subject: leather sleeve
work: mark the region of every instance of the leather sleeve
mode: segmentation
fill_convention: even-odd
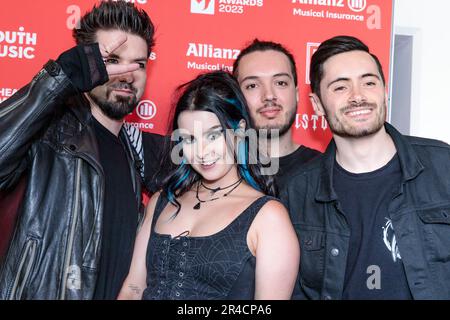
[[[50,121],[56,109],[61,107],[63,100],[77,91],[62,70],[60,66],[54,61],[50,60],[38,74],[33,79],[29,84],[22,88],[11,97],[0,104],[0,190],[8,189],[14,185],[19,179],[28,166],[27,157],[31,152],[30,148],[32,144],[39,136],[42,131],[49,126]]]
[[[32,144],[39,136],[42,131],[48,127],[56,109],[61,108],[65,99],[76,93],[89,91],[96,87],[108,81],[108,75],[97,43],[87,45],[78,45],[66,51],[59,56],[57,62],[50,60],[44,67],[33,79],[30,83],[21,89],[14,95],[0,104],[0,190],[8,189],[14,185],[28,166],[26,157]]]
[[[108,81],[108,76],[105,64],[101,55],[98,43],[87,45],[78,45],[62,53],[56,61],[70,80],[75,88],[76,88],[81,92],[86,92],[91,90],[97,86],[102,84]]]

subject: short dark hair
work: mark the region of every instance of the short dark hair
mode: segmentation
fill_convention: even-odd
[[[295,86],[297,86],[297,76],[296,65],[295,60],[291,52],[281,45],[281,44],[269,41],[261,41],[257,39],[254,39],[251,44],[244,48],[240,53],[235,61],[233,65],[233,76],[237,78],[238,74],[238,69],[240,61],[245,55],[255,52],[260,51],[267,51],[271,50],[276,51],[282,53],[287,56],[290,63],[292,75],[293,75],[294,81]]]
[[[146,41],[148,50],[148,56],[150,56],[151,50],[154,44],[154,26],[147,13],[143,10],[138,8],[132,3],[121,0],[115,1],[109,0],[105,0],[96,5],[80,19],[79,28],[74,28],[72,34],[77,44],[91,44],[96,42],[96,32],[99,30],[107,30],[118,29],[141,37]]]
[[[371,53],[367,45],[357,38],[350,36],[336,36],[321,43],[317,50],[312,56],[310,66],[310,75],[309,73],[310,81],[311,91],[320,97],[320,83],[323,77],[324,69],[323,71],[323,66],[326,61],[333,56],[338,54],[353,51],[364,51],[371,55],[375,61],[383,83],[385,85],[385,79],[381,64],[377,56]]]

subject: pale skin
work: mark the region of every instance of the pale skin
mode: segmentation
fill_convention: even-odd
[[[279,128],[289,122],[289,115],[296,112],[298,99],[298,89],[294,82],[289,60],[286,55],[280,52],[272,50],[256,51],[243,56],[239,62],[237,78],[249,108],[251,116],[257,129],[262,128]],[[270,157],[281,157],[292,153],[300,147],[292,138],[292,129],[290,128],[286,133],[279,137],[279,148],[273,148],[270,150],[270,141],[259,140],[262,145],[262,150],[268,149],[270,153]]]
[[[384,166],[396,154],[396,148],[391,138],[382,125],[386,116],[387,94],[375,61],[368,53],[361,51],[352,51],[334,55],[323,64],[324,75],[320,83],[321,97],[313,93],[309,96],[316,114],[320,116],[327,114],[335,124],[347,133],[357,134],[363,132],[374,132],[364,136],[344,136],[333,131],[333,137],[337,146],[336,160],[346,170],[353,173],[361,173],[374,171]]]
[[[298,271],[300,250],[297,237],[287,211],[283,205],[276,201],[269,201],[261,209],[250,226],[247,235],[247,242],[248,248],[252,255],[256,257],[256,270],[255,299],[290,299]],[[192,208],[198,201],[195,196],[196,188],[193,188],[177,199],[182,205],[180,211],[175,219],[171,219],[176,208],[169,203],[159,217],[155,226],[155,232],[175,237],[189,230],[189,237],[210,236],[225,228],[235,219],[253,202],[264,195],[244,182],[225,198],[203,203],[199,211]],[[218,134],[217,127],[220,123],[214,114],[204,111],[184,111],[179,118],[179,127],[185,129],[185,138],[189,141],[183,151],[195,170],[203,176],[204,184],[212,188],[231,184],[239,179],[236,165],[227,160],[229,156],[223,135]],[[146,287],[146,256],[148,240],[151,233],[151,224],[156,203],[160,193],[156,193],[151,199],[146,210],[146,216],[137,237],[130,271],[124,283],[120,293],[118,299],[141,299],[143,291]],[[199,189],[199,197],[204,200],[210,197],[209,191],[205,189]],[[194,133],[194,120],[203,124],[201,132]]]
[[[147,52],[147,45],[144,39],[136,35],[119,30],[98,30],[96,33],[96,39],[99,44],[101,54],[104,59],[109,78],[108,82],[95,88],[91,91],[104,96],[108,85],[118,82],[125,82],[132,85],[137,89],[136,96],[138,101],[142,95],[145,88],[146,78]],[[93,116],[105,127],[110,131],[117,136],[123,124],[123,120],[117,120],[107,117],[89,96],[85,94],[90,103]],[[122,89],[120,90],[114,90],[110,99],[115,99],[115,96],[120,95],[124,96],[134,94],[131,90]]]

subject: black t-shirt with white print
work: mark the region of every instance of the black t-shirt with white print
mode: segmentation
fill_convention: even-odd
[[[385,166],[372,172],[359,174],[350,173],[344,169],[335,161],[334,172],[334,188],[338,196],[340,205],[349,224],[351,232],[345,277],[343,299],[412,299],[399,250],[396,241],[394,230],[388,214],[388,205],[399,190],[401,181],[401,169],[398,156],[396,154]]]

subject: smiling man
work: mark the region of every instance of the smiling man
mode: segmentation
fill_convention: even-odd
[[[404,136],[386,122],[387,97],[383,72],[380,62],[364,43],[354,37],[338,36],[323,42],[312,56],[310,74],[312,92],[310,98],[316,113],[325,116],[334,135],[324,155],[308,164],[303,172],[292,177],[282,195],[282,199],[288,207],[300,241],[301,248],[300,271],[295,298],[324,299],[450,299],[450,147],[443,142],[421,138]]]

